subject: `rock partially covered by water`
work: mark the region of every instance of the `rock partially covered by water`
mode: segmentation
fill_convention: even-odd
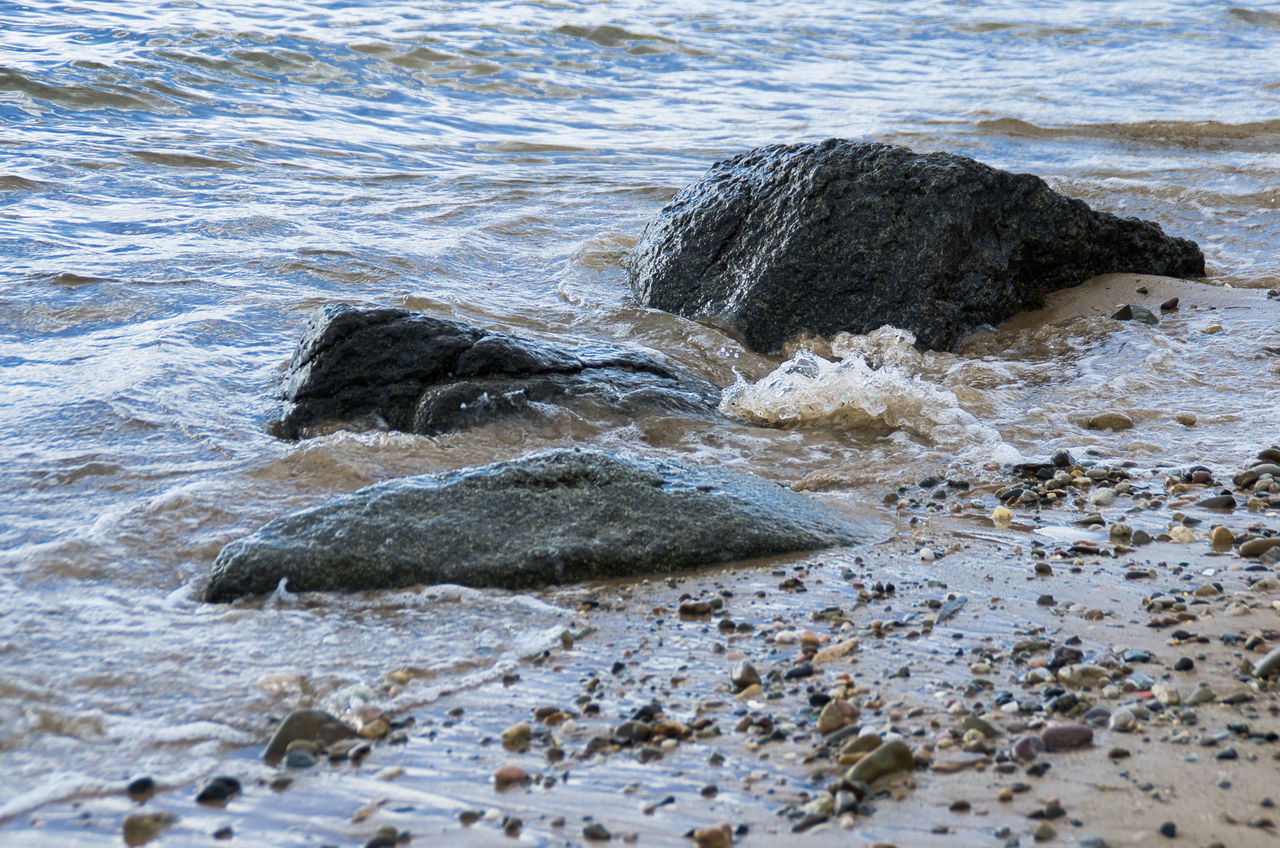
[[[281,437],[295,439],[307,434],[309,428],[334,422],[381,426],[425,435],[464,429],[503,415],[530,413],[536,404],[589,404],[630,415],[664,409],[694,414],[714,414],[720,392],[706,381],[673,368],[651,356],[609,345],[587,343],[564,347],[396,308],[361,309],[342,304],[322,306],[312,315],[295,352],[284,380],[283,392],[288,404],[275,430]]]
[[[1041,302],[1044,294],[1110,271],[1186,277],[1204,274],[1204,257],[1192,241],[1168,237],[1155,223],[1093,211],[1084,202],[1056,193],[1036,176],[1008,173],[950,153],[917,154],[901,147],[833,139],[817,144],[765,146],[715,164],[700,180],[682,190],[646,227],[631,258],[631,286],[640,303],[721,326],[758,351],[773,353],[798,334],[866,333],[886,324],[910,331],[925,349],[951,349],[963,334],[983,324],[996,323]]]
[[[361,590],[442,582],[521,589],[573,581],[670,572],[714,563],[852,543],[862,538],[861,528],[815,501],[781,485],[754,476],[661,459],[572,450],[556,450],[455,472],[403,478],[372,486],[335,501],[274,520],[255,533],[227,545],[215,561],[206,598],[217,603],[273,590],[283,577],[292,591]]]

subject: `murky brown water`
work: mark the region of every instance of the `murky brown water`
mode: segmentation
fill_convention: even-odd
[[[0,817],[9,837],[29,833],[29,814],[56,799],[116,792],[125,777],[146,771],[170,786],[196,781],[228,761],[251,757],[267,715],[376,688],[394,660],[429,670],[390,706],[430,703],[443,690],[482,684],[557,639],[572,608],[558,600],[456,590],[207,607],[194,599],[220,545],[287,510],[391,476],[462,466],[569,443],[664,453],[805,484],[854,512],[875,511],[884,488],[934,471],[1065,449],[1106,459],[1230,465],[1280,437],[1276,304],[1264,291],[1279,284],[1277,16],[1270,12],[1193,3],[895,4],[684,2],[654,10],[641,3],[153,3],[0,4],[0,369],[0,609],[0,759],[8,782]],[[792,387],[757,385],[782,363],[751,354],[711,329],[636,308],[626,293],[624,256],[650,214],[716,159],[760,143],[838,135],[962,153],[1008,169],[1033,172],[1101,209],[1147,217],[1203,245],[1216,294],[1193,294],[1157,327],[1117,324],[1089,307],[968,339],[955,354],[914,355],[897,342],[849,340],[845,350],[877,344],[889,367],[860,373],[856,357],[807,364],[826,376]],[[406,306],[510,329],[611,339],[661,351],[726,388],[743,379],[738,426],[655,418],[619,427],[577,417],[510,423],[440,438],[341,433],[287,445],[268,436],[277,378],[309,310],[335,300]],[[1087,416],[1118,407],[1138,423],[1119,435],[1087,430]],[[1119,281],[1101,304],[1134,298]]]

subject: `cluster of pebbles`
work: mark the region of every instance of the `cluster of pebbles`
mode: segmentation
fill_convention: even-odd
[[[552,811],[530,822],[530,810],[611,769],[669,770],[695,756],[707,765],[707,778],[689,796],[665,795],[643,805],[655,823],[666,807],[710,806],[727,793],[756,798],[755,814],[724,820],[715,816],[665,837],[697,848],[722,848],[746,840],[763,826],[767,839],[802,838],[823,845],[822,833],[846,843],[912,797],[946,797],[946,816],[929,823],[930,837],[973,838],[973,822],[990,820],[984,845],[1051,844],[1070,835],[1074,845],[1107,846],[1114,822],[1091,820],[1088,804],[1055,794],[1055,774],[1118,769],[1116,780],[1130,774],[1131,766],[1157,755],[1225,767],[1275,762],[1280,771],[1280,536],[1273,518],[1280,503],[1280,449],[1269,448],[1231,478],[1229,488],[1209,469],[1097,468],[1065,456],[1020,466],[1002,479],[974,482],[945,475],[905,486],[887,499],[906,531],[893,546],[798,567],[774,567],[769,590],[747,594],[719,590],[723,583],[700,576],[591,591],[553,659],[538,657],[526,673],[564,694],[541,703],[518,696],[518,674],[502,684],[517,687],[483,717],[475,758],[486,763],[487,805],[464,806],[455,827],[492,829],[494,837],[532,838],[541,844],[625,844],[648,841],[635,824],[611,821],[607,808],[580,823]],[[1021,564],[1027,580],[1092,581],[1105,571],[1133,589],[1127,623],[1114,610],[1038,596],[1044,619],[982,637],[956,628],[989,602],[948,591],[933,575],[953,556],[966,563],[965,542],[929,540],[935,519],[984,522],[1015,534],[1030,515],[1090,534],[1071,544],[1004,543],[992,549]],[[396,718],[373,707],[344,718],[304,709],[285,717],[263,759],[278,770],[263,784],[278,792],[321,767],[358,769],[384,745],[422,743],[427,726],[447,715]],[[671,675],[668,687],[640,700],[642,664],[674,667],[662,637],[645,640],[645,648],[614,648],[617,620],[693,640],[703,663]],[[379,801],[360,807],[352,822],[368,822],[366,848],[386,848],[414,841],[413,833],[378,821]],[[1260,839],[1280,838],[1270,792],[1229,822]],[[128,844],[142,844],[173,822],[164,813],[137,812],[124,822]],[[1185,564],[1144,561],[1144,548],[1194,550],[1198,564],[1220,563],[1213,575]],[[906,645],[953,645],[934,669],[900,661]],[[1156,831],[1161,838],[1182,838],[1191,822],[1179,821],[1175,805]],[[885,581],[884,566],[893,562],[919,577]],[[1157,796],[1133,766],[1132,791]],[[1090,636],[1087,627],[1111,624],[1106,641]],[[381,780],[399,780],[398,766],[377,770]],[[786,792],[777,791],[779,770],[791,774]]]

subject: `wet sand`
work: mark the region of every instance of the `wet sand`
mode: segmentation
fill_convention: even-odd
[[[412,692],[431,690],[432,672],[389,650],[380,686],[352,688],[348,720],[358,725],[392,704],[385,733],[372,733],[367,756],[278,769],[261,761],[262,747],[224,747],[221,771],[243,788],[223,804],[196,803],[205,780],[160,786],[145,798],[128,798],[124,787],[141,776],[121,761],[118,781],[71,801],[44,805],[6,827],[6,844],[305,845],[557,845],[604,844],[717,845],[722,837],[704,830],[726,822],[734,844],[897,845],[1163,844],[1174,831],[1178,845],[1268,846],[1280,837],[1280,676],[1259,677],[1249,670],[1280,645],[1280,583],[1275,562],[1239,554],[1240,540],[1280,534],[1280,493],[1233,475],[1276,454],[1267,442],[1243,446],[1229,467],[1141,465],[1105,448],[1100,449],[1022,469],[970,463],[858,492],[879,508],[854,507],[838,477],[790,480],[838,508],[863,510],[873,540],[863,546],[702,570],[670,578],[563,587],[538,596],[563,611],[559,644],[481,676],[481,682],[414,702]],[[1274,294],[1113,274],[1052,298],[1044,311],[1015,318],[1011,328],[1098,314],[1128,302],[1165,303],[1176,296],[1187,326],[1203,331],[1234,309],[1275,309]],[[840,782],[872,734],[908,745],[915,765],[862,786]],[[1019,741],[1057,725],[1088,725],[1093,739],[1078,748],[1019,758]],[[241,717],[265,744],[282,713]],[[819,727],[823,706],[845,701],[843,727]],[[733,677],[745,661],[755,668],[761,684],[745,690]],[[299,703],[334,686],[298,678]],[[323,595],[262,600],[324,609]],[[494,773],[514,765],[527,776],[499,788]],[[1235,495],[1231,510],[1199,505],[1224,491]],[[1131,729],[1114,716],[1142,704]]]
[[[964,481],[906,481],[875,521],[877,540],[864,547],[702,571],[671,579],[572,587],[546,593],[546,600],[574,609],[560,646],[524,660],[503,678],[391,716],[395,730],[362,760],[275,771],[257,759],[260,749],[237,751],[223,768],[245,787],[223,807],[194,803],[198,785],[166,787],[141,805],[120,794],[43,808],[6,835],[12,845],[97,844],[119,835],[125,815],[163,811],[178,815],[154,844],[222,844],[263,845],[365,845],[384,827],[416,844],[604,844],[583,835],[593,820],[623,844],[692,845],[691,831],[728,821],[736,844],[896,845],[1033,844],[1037,825],[1053,828],[1048,844],[1160,844],[1159,828],[1173,822],[1179,844],[1265,845],[1277,838],[1280,756],[1277,678],[1260,679],[1240,669],[1280,644],[1280,589],[1275,568],[1204,540],[1210,526],[1280,530],[1276,510],[1211,513],[1184,504],[1229,479],[1234,469],[1215,470],[1214,485],[1169,483],[1167,470],[1127,469],[1133,491],[1098,509],[1077,492],[1053,508],[1017,509],[1007,528],[991,522],[1008,471],[980,470]],[[857,707],[860,732],[903,737],[920,767],[878,779],[854,813],[806,820],[803,812],[849,764],[815,727],[818,702],[833,692]],[[1079,723],[1088,708],[1170,701],[1128,733],[1098,726],[1090,745],[1022,762],[1009,754],[1015,740],[1050,725]],[[1059,687],[1079,700],[1056,713],[1050,705],[1056,682],[1028,684],[1028,676],[1066,645],[1113,679]],[[1121,519],[1158,531],[1174,525],[1174,511],[1193,521],[1194,542],[1157,541],[1118,553],[1105,528]],[[618,728],[644,706],[658,709],[650,725],[670,721],[671,743],[625,744]],[[760,692],[735,695],[730,672],[745,659],[764,677]],[[964,738],[963,721],[978,714],[1003,732],[991,739]],[[523,721],[531,730],[528,750],[505,750],[502,732]],[[387,657],[386,699],[415,674]],[[497,790],[492,774],[503,765],[518,765],[530,778]],[[1184,704],[1202,682],[1215,697],[1193,707]],[[1047,822],[1030,817],[1057,804],[1065,813]],[[1099,513],[1107,525],[1086,528],[1073,522]],[[942,622],[933,622],[960,595],[967,601]],[[815,674],[786,679],[807,658]],[[1150,661],[1124,661],[1126,651],[1150,653]],[[264,743],[276,717],[261,716]],[[1193,668],[1172,670],[1184,656]]]

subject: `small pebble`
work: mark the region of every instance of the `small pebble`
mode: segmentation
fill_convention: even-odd
[[[583,836],[587,839],[601,841],[606,841],[611,840],[612,836],[609,830],[597,822],[590,822],[583,827]]]
[[[505,789],[517,783],[525,781],[528,776],[526,771],[522,767],[512,764],[505,764],[497,768],[493,775],[493,781],[496,788],[500,790]]]
[[[1175,838],[1177,834],[1177,828],[1175,823],[1171,821],[1167,821],[1160,826],[1159,833],[1166,838]]]
[[[199,792],[196,799],[198,803],[209,804],[219,804],[225,802],[241,791],[241,784],[235,777],[221,776],[210,779]]]

